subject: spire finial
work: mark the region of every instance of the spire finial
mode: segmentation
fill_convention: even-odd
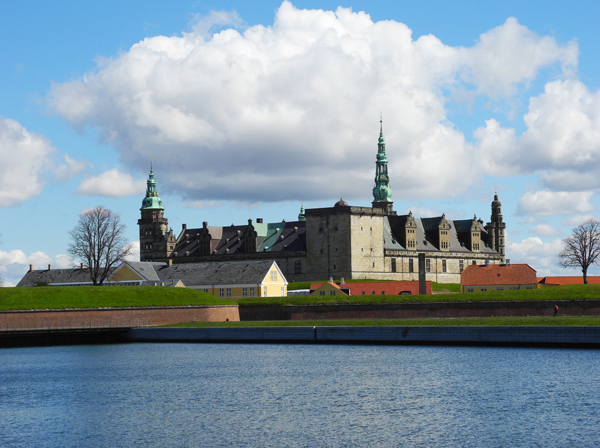
[[[153,170],[153,161],[156,159],[153,157],[151,157],[151,169],[150,171],[152,174]]]

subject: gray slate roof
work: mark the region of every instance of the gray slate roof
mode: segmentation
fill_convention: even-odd
[[[43,285],[80,284],[87,284],[92,285],[92,282],[89,269],[72,268],[70,269],[58,269],[32,270],[27,272],[17,285],[17,287],[27,287]]]
[[[260,261],[220,262],[196,263],[174,264],[170,266],[166,265],[156,269],[156,272],[161,281],[180,280],[184,283],[186,287],[195,287],[205,285],[240,285],[244,284],[257,285],[263,281],[275,261],[270,260]]]

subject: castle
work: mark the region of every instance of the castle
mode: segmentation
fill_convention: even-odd
[[[372,207],[351,206],[341,199],[333,207],[301,210],[296,222],[263,223],[262,219],[250,220],[244,225],[210,226],[205,221],[201,227],[189,228],[183,223],[181,233],[176,237],[168,225],[152,168],[147,183],[146,195],[142,202],[141,217],[138,221],[140,236],[140,261],[164,261],[170,263],[212,262],[254,260],[275,260],[288,281],[316,281],[331,278],[399,280],[418,280],[418,254],[425,253],[426,280],[445,283],[460,283],[461,273],[467,265],[502,264],[505,260],[505,224],[502,217],[501,204],[496,193],[491,204],[491,220],[485,225],[481,219],[449,220],[444,215],[431,218],[416,218],[412,214],[398,215],[394,212],[383,132],[380,126]]]

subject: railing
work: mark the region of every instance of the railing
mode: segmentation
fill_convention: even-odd
[[[115,329],[124,328],[143,327],[148,325],[148,319],[144,318],[139,318],[135,319],[84,319],[64,321],[44,321],[22,322],[0,322],[0,332],[51,330],[61,330],[100,329]]]

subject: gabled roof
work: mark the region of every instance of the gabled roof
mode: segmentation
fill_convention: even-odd
[[[287,281],[279,269],[274,261],[270,260],[259,261],[221,262],[191,263],[167,265],[158,268],[156,272],[161,281],[176,280],[181,280],[188,287],[192,287],[202,285],[260,285],[266,277],[272,266],[276,265],[282,279],[287,285]]]
[[[87,284],[92,285],[93,283],[90,274],[90,270],[86,268],[71,268],[69,269],[58,269],[36,270],[31,270],[26,273],[16,286],[19,287],[25,287],[42,285],[46,284],[50,285]],[[114,272],[114,268],[112,268],[110,272]]]
[[[543,278],[539,279],[538,283],[544,284],[557,285],[583,284],[583,276],[548,276]],[[587,276],[588,284],[600,284],[600,276]]]
[[[138,262],[126,261],[121,264],[115,271],[112,275],[114,275],[121,269],[125,267],[129,267],[132,271],[139,275],[143,280],[148,281],[161,281],[155,270],[167,264],[163,262]]]
[[[474,265],[470,265],[462,272],[461,279],[461,285],[466,286],[505,285],[522,285],[537,284],[536,271],[527,264],[512,264],[508,266],[504,265],[492,265],[488,266]]]

